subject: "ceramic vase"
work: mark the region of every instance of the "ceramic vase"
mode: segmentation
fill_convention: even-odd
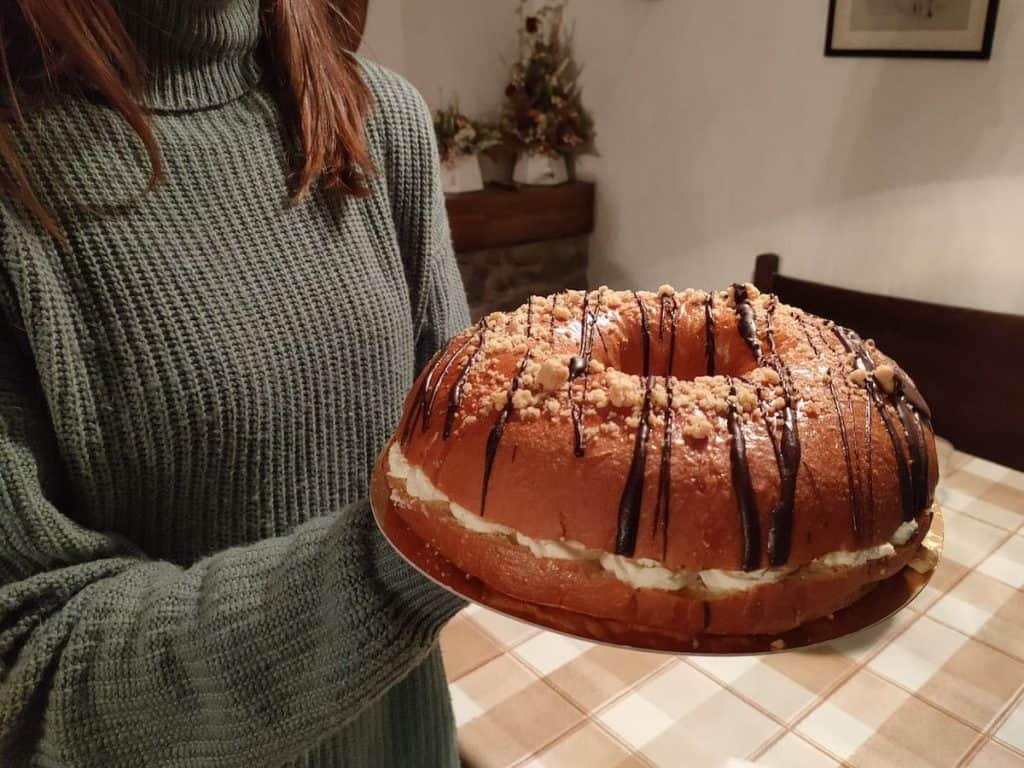
[[[458,193],[482,190],[484,188],[478,154],[459,155],[452,164],[442,163],[441,170],[443,192],[448,193]]]
[[[517,184],[534,185],[555,185],[565,183],[568,179],[568,169],[564,155],[533,154],[526,152],[520,152],[515,163],[513,174],[513,179]]]

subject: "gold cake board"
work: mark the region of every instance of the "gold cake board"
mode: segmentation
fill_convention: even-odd
[[[555,607],[525,602],[491,589],[480,580],[463,572],[410,530],[394,507],[384,470],[385,454],[381,454],[372,474],[370,500],[376,523],[389,543],[408,563],[437,584],[469,601],[544,629],[611,646],[676,654],[703,655],[728,655],[769,653],[808,647],[838,639],[866,629],[892,616],[906,606],[924,589],[934,572],[943,544],[943,522],[940,508],[935,504],[931,527],[914,559],[897,574],[881,582],[857,602],[832,615],[806,623],[784,633],[769,635],[704,635],[685,639],[652,633]]]

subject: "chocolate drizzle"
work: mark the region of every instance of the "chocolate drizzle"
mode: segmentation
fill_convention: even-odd
[[[497,452],[508,420],[511,412],[512,403],[510,394],[506,403],[499,415],[488,436],[485,451],[485,459],[483,471],[480,512],[481,517],[484,515],[490,478]],[[516,391],[517,380],[513,380],[512,392]]]
[[[756,504],[746,452],[745,440],[736,406],[736,390],[731,377],[729,377],[730,395],[728,403],[727,422],[731,437],[730,454],[731,476],[739,511],[742,536],[742,568],[746,571],[756,570],[760,561],[760,528]]]
[[[755,311],[750,303],[746,286],[737,283],[732,286],[735,309],[738,319],[738,330],[752,352],[756,361],[760,364],[762,357],[761,345],[757,333]]]
[[[511,383],[510,390],[507,395],[505,404],[490,431],[486,444],[482,483],[480,510],[481,518],[484,514],[490,479],[496,455],[513,407],[513,396],[519,387],[521,377],[532,353],[530,342],[532,331],[532,308],[533,296],[528,300],[527,311],[526,350]]]
[[[585,435],[583,427],[583,411],[588,383],[587,375],[593,352],[594,336],[596,325],[596,313],[589,309],[589,293],[584,293],[582,304],[580,339],[577,354],[572,357],[569,362],[570,388],[570,406],[574,437],[574,453],[578,458],[585,455]],[[572,380],[582,376],[584,383],[582,397],[573,399],[571,393]],[[598,293],[598,305],[599,307],[602,294]]]
[[[484,348],[484,335],[487,328],[485,320],[481,319],[477,324],[478,328],[477,344],[476,348],[463,365],[458,377],[449,391],[449,395],[443,431],[443,439],[446,440],[450,437],[455,417],[461,405],[464,385],[470,371]]]
[[[442,368],[437,380],[430,393],[426,401],[426,405],[423,410],[422,431],[426,431],[429,425],[429,422],[441,383],[453,363],[470,343],[470,338],[467,337],[460,345],[456,351],[450,356]]]
[[[671,451],[674,423],[672,372],[674,360],[678,314],[679,308],[674,296],[662,296],[659,313],[659,339],[663,339],[665,310],[666,303],[670,303],[669,319],[670,325],[669,348],[664,380],[667,399],[664,420],[665,420],[659,470],[658,485],[652,534],[661,526],[663,531],[662,542],[662,560],[664,560],[667,544],[670,504],[671,478]]]
[[[582,422],[583,410],[583,402],[572,401],[571,406],[571,415],[573,427],[574,455],[579,458],[583,457],[585,453],[585,435]]]
[[[865,474],[867,478],[867,498],[866,517],[862,514],[860,520],[861,541],[865,543],[869,541],[874,527],[874,457],[872,431],[871,425],[875,422],[871,419],[872,401],[869,397],[864,405],[864,456]],[[853,459],[860,467],[860,451],[857,446],[857,441],[853,440]],[[847,406],[852,417],[853,413],[853,390],[847,390]],[[817,334],[830,351],[831,345],[820,326]],[[861,481],[861,503],[864,499],[863,485]],[[834,327],[829,324],[829,328]]]
[[[706,374],[709,376],[715,376],[716,343],[715,340],[715,323],[713,313],[713,293],[708,292],[704,305],[705,317],[705,346]]]
[[[794,404],[790,371],[779,355],[774,334],[773,317],[777,305],[773,296],[766,315],[766,337],[769,353],[766,359],[757,332],[757,319],[745,285],[733,284],[733,294],[739,332],[751,351],[758,365],[769,365],[778,375],[783,395],[781,437],[776,439],[773,423],[768,417],[766,409],[762,407],[762,416],[774,450],[780,481],[780,499],[769,512],[770,525],[767,536],[767,552],[770,565],[779,567],[787,562],[791,551],[793,514],[801,455],[797,414]],[[762,401],[758,390],[758,401]]]
[[[863,507],[860,487],[855,481],[854,476],[849,437],[845,419],[832,378],[833,374],[831,366],[826,365],[826,373],[828,388],[837,418],[846,472],[848,492],[851,501],[852,511],[852,528],[858,542],[862,542],[861,533],[862,527]],[[796,319],[803,330],[810,346],[816,357],[820,358],[820,352],[811,335],[802,316],[796,315]]]
[[[585,293],[582,304],[582,309],[580,339],[578,354],[588,365],[592,357],[594,340],[594,332],[596,325],[596,311],[590,309],[589,300],[589,293]],[[599,293],[597,301],[599,308],[601,299],[601,294]]]
[[[789,559],[792,536],[792,523],[798,471],[800,464],[801,452],[796,415],[788,400],[783,412],[781,450],[776,456],[780,475],[781,491],[781,500],[771,511],[771,522],[767,542],[768,559],[771,566],[784,565]]]
[[[911,410],[901,388],[897,387],[889,397],[890,402],[900,419],[909,453],[909,461],[899,440],[893,420],[879,398],[877,385],[872,375],[876,367],[870,352],[857,334],[845,328],[833,325],[833,331],[846,350],[854,355],[857,367],[869,374],[864,383],[868,399],[880,415],[891,441],[896,459],[901,495],[904,521],[913,520],[917,512],[932,503],[928,490],[928,453],[920,421],[916,413]],[[901,384],[904,377],[900,377],[896,380]]]
[[[631,462],[620,501],[615,548],[615,554],[632,556],[635,550],[643,495],[644,477],[650,429],[649,422],[653,378],[650,374],[650,332],[646,308],[638,294],[634,292],[641,319],[644,389],[644,394]]]
[[[437,353],[431,360],[427,372],[423,377],[413,399],[413,403],[402,429],[401,443],[405,446],[411,438],[418,418],[421,423],[421,431],[426,432],[429,426],[433,408],[441,383],[453,363],[470,343],[471,337],[467,337],[446,357],[447,349]],[[442,359],[446,362],[441,366]]]
[[[427,391],[435,371],[443,358],[445,350],[439,350],[429,362],[427,372],[420,381],[402,428],[401,442],[403,446],[410,440],[417,420],[421,415],[425,407],[427,399]]]
[[[769,404],[762,396],[761,388],[755,386],[755,393],[764,423],[766,424],[766,429],[777,463],[782,461],[779,443],[774,431],[770,426],[771,415],[769,411]],[[748,383],[746,379],[741,377],[741,381]]]
[[[639,519],[642,503],[646,457],[649,438],[649,417],[651,405],[651,396],[653,377],[648,375],[645,379],[644,398],[634,443],[633,455],[620,501],[615,549],[615,554],[632,556],[635,550]]]
[[[643,375],[646,379],[650,372],[650,344],[651,338],[646,306],[645,305],[636,291],[633,291],[633,295],[637,304],[640,315],[641,323],[642,345],[642,367]]]
[[[874,487],[873,464],[873,439],[871,409],[870,404],[865,405],[865,436],[866,448],[865,452],[867,475],[867,491],[869,519],[864,531],[864,539],[867,540],[874,525]]]
[[[781,489],[781,499],[771,511],[770,518],[771,522],[767,539],[767,549],[770,566],[783,565],[788,561],[791,547],[793,510],[795,502],[797,479],[801,458],[801,446],[796,412],[794,408],[790,372],[779,356],[775,342],[773,320],[776,304],[773,297],[766,316],[766,334],[773,367],[778,374],[783,392],[783,414],[780,446],[776,453]],[[766,420],[766,428],[771,430]]]
[[[896,409],[912,459],[910,468],[913,490],[915,512],[926,508],[931,505],[928,485],[929,457],[920,419],[916,413],[908,404],[907,399],[898,386],[891,399]]]
[[[930,422],[931,418],[931,414],[930,409],[912,380],[904,373],[901,371],[897,373],[899,382],[901,394],[905,397],[908,403],[923,417]]]

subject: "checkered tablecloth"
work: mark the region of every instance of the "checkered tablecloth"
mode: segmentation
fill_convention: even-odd
[[[680,657],[608,648],[543,631],[473,605],[450,622],[441,637],[465,767],[586,768],[649,766],[864,766],[972,766],[982,768],[1024,767],[1024,474],[951,450],[944,457],[944,475],[937,494],[946,518],[943,556],[929,586],[907,609],[875,628],[815,649],[752,657]]]

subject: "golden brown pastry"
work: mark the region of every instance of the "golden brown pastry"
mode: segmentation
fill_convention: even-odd
[[[452,340],[423,371],[407,400],[401,425],[388,449],[385,466],[398,512],[413,531],[466,572],[514,598],[684,638],[699,635],[777,633],[845,607],[909,561],[930,523],[937,464],[929,410],[909,376],[872,344],[849,331],[739,283],[717,294],[663,286],[658,293],[599,290],[535,297],[511,314],[493,313]]]

